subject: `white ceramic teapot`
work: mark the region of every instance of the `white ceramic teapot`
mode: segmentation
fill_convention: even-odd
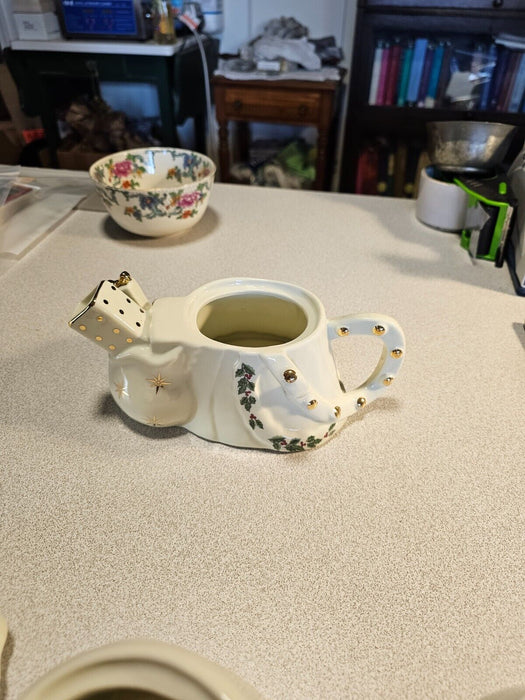
[[[69,325],[109,352],[109,377],[111,393],[121,409],[136,421],[154,426],[182,426],[204,438],[236,446],[269,449],[284,452],[298,452],[320,445],[342,427],[348,417],[361,407],[388,391],[401,366],[404,355],[404,336],[395,319],[377,314],[357,314],[327,320],[321,302],[309,291],[287,283],[259,279],[237,278],[214,281],[199,288],[188,296],[161,298],[150,304],[139,284],[124,271],[116,281],[105,280],[79,304]],[[352,335],[376,335],[384,342],[384,348],[378,364],[366,382],[349,392],[342,388],[331,349],[332,339]]]

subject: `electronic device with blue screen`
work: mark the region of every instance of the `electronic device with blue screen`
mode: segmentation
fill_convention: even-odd
[[[57,12],[64,37],[70,39],[145,40],[152,37],[151,24],[151,3],[140,0],[57,0]]]

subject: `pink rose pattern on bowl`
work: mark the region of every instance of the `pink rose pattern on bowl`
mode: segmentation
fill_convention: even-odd
[[[90,173],[104,204],[110,214],[117,214],[114,208],[136,222],[134,226],[123,226],[135,232],[141,233],[136,224],[161,219],[173,219],[181,222],[202,216],[215,174],[215,164],[207,157],[195,152],[178,149],[156,148],[146,148],[113,154],[96,162],[92,167]]]

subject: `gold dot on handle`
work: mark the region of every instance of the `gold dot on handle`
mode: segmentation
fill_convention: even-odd
[[[317,400],[315,399],[313,399],[308,402],[307,407],[310,410],[314,409],[318,404]]]
[[[340,406],[335,406],[334,409],[334,413],[336,418],[339,418],[341,414],[341,410]]]
[[[101,315],[97,316],[97,320],[98,322],[102,322],[103,320],[103,316],[99,316]]]
[[[86,330],[86,326],[82,324],[78,326],[80,331],[84,331]]]
[[[126,337],[126,342],[128,343],[132,343],[133,341],[133,339],[128,337],[127,339]]]
[[[114,334],[118,334],[120,333],[120,329],[116,328],[114,328],[113,331]]]
[[[343,326],[337,329],[338,336],[345,336],[349,334],[350,332],[348,327]]]
[[[116,349],[116,346],[114,345],[109,345],[109,349],[113,351],[114,350]]]
[[[101,342],[103,338],[101,336],[97,336],[96,335],[95,340],[100,342],[100,340]]]
[[[390,377],[386,377],[383,381],[383,383],[385,386],[389,386],[394,380],[394,377],[388,376]]]
[[[283,376],[286,382],[288,383],[292,383],[296,381],[297,379],[297,373],[292,369],[288,369],[284,371]]]
[[[398,359],[403,355],[403,350],[398,348],[396,348],[391,351],[391,355],[393,358]]]
[[[367,402],[366,399],[367,398],[361,397],[359,398],[358,398],[356,403],[359,408],[365,406]]]
[[[385,328],[381,325],[376,325],[373,329],[373,334],[379,336],[384,334],[385,332]]]

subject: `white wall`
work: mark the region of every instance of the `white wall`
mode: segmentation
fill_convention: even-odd
[[[357,0],[264,0],[223,0],[224,32],[219,36],[221,40],[220,49],[222,53],[236,53],[241,46],[261,34],[266,23],[272,19],[283,17],[293,17],[308,28],[310,37],[315,39],[333,35],[338,46],[342,47],[345,55],[345,66],[349,65],[353,35],[353,23]]]
[[[12,40],[17,39],[17,33],[14,21],[11,0],[0,0],[0,48],[6,48],[10,46]]]

